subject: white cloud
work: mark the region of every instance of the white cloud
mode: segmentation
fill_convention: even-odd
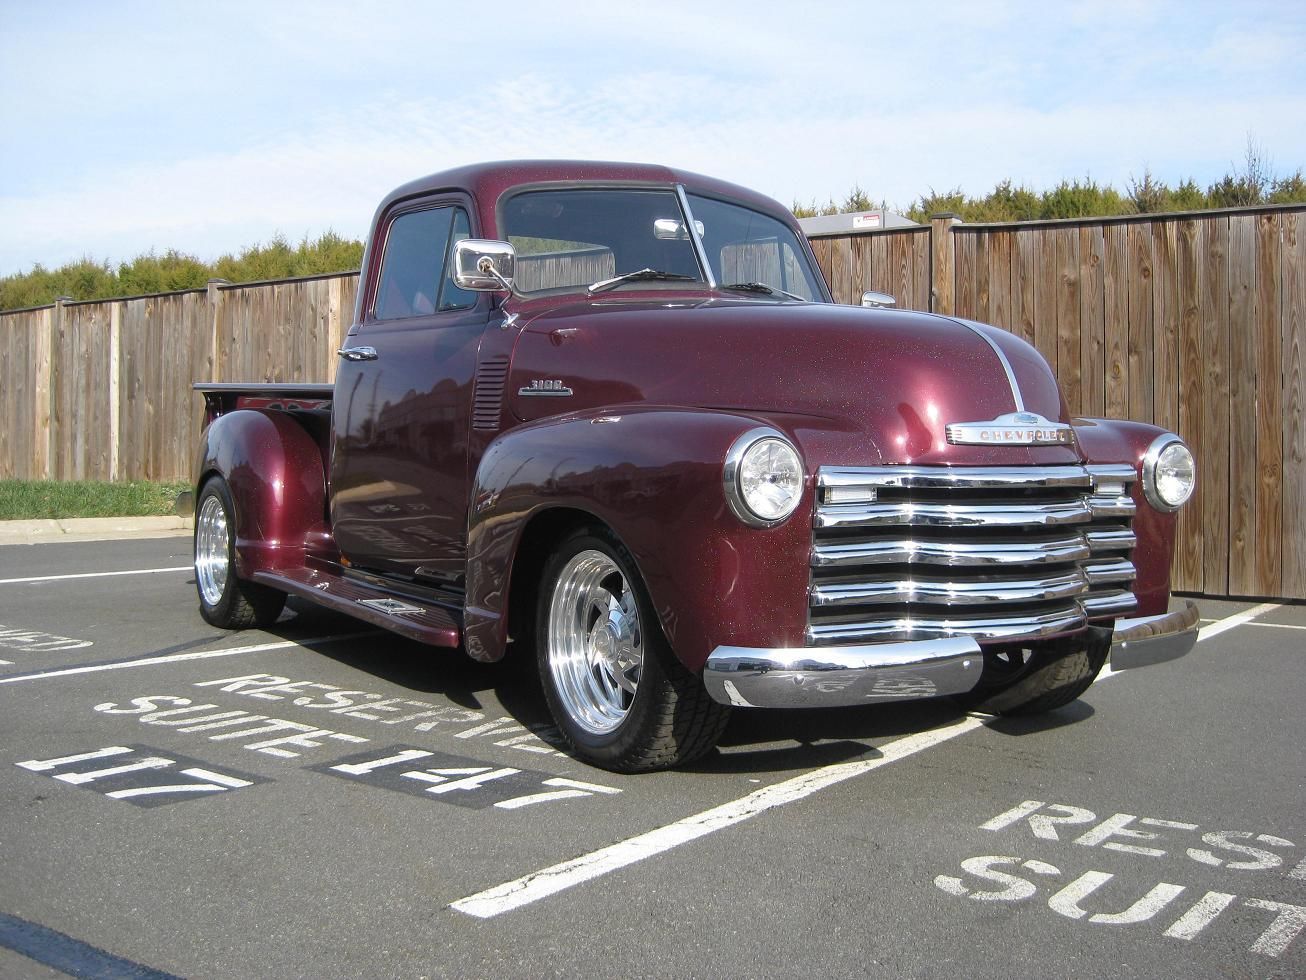
[[[784,8],[737,4],[660,6],[654,16],[610,4],[506,5],[473,15],[486,20],[467,45],[433,5],[390,4],[361,21],[352,8],[278,6],[249,21],[238,8],[178,42],[179,15],[150,33],[146,47],[133,53],[129,34],[76,39],[55,73],[23,44],[44,40],[29,15],[0,52],[0,140],[9,175],[0,180],[0,275],[82,257],[126,259],[142,251],[175,247],[211,258],[281,233],[293,238],[327,229],[361,237],[381,195],[412,177],[473,160],[539,156],[662,162],[725,177],[788,202],[842,198],[852,185],[903,206],[932,188],[982,193],[1003,177],[1042,188],[1086,174],[1119,187],[1146,167],[1163,180],[1212,180],[1242,158],[1248,133],[1286,170],[1306,160],[1306,77],[1296,55],[1306,34],[1299,15],[1258,8],[1237,16],[1220,7],[1160,2],[1054,8],[1029,3],[904,5],[822,4],[795,21]],[[29,86],[56,74],[59,81],[37,98]],[[33,132],[39,106],[59,120]]]

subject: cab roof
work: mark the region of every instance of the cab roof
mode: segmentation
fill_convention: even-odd
[[[481,215],[483,229],[493,227],[496,204],[503,193],[525,185],[560,183],[629,183],[683,184],[687,190],[731,199],[782,218],[797,231],[798,227],[788,209],[775,200],[741,186],[691,172],[659,165],[617,162],[566,160],[516,160],[479,163],[446,170],[413,180],[395,189],[382,201],[377,213],[377,219],[395,203],[408,198],[449,191],[462,191],[472,196]]]

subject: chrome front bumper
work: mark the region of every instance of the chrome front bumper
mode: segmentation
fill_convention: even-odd
[[[1110,653],[1110,662],[1113,670],[1123,670],[1172,660],[1187,654],[1197,642],[1199,612],[1197,604],[1184,599],[1183,607],[1172,612],[1156,616],[1122,619],[1116,621]]]
[[[793,708],[839,706],[919,699],[966,692],[974,687],[982,673],[983,657],[977,642],[968,636],[920,641],[820,648],[770,649],[719,646],[708,658],[703,677],[710,696],[720,703],[739,706]]]
[[[968,692],[979,682],[984,660],[978,643],[968,636],[919,641],[833,647],[765,649],[721,646],[709,656],[702,678],[711,698],[726,705],[778,708],[830,707],[921,699]],[[1188,654],[1197,640],[1198,609],[1194,603],[1185,600],[1183,608],[1164,615],[1117,620],[1110,652],[1112,668],[1122,670],[1166,661]]]

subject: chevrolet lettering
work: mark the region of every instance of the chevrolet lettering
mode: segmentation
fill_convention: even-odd
[[[950,423],[946,429],[948,442],[955,445],[976,445],[999,444],[1050,445],[1072,444],[1074,437],[1071,425],[1055,423],[1034,413],[1016,412],[985,422]]]
[[[371,224],[351,326],[340,346],[335,385],[199,383],[207,412],[195,460],[195,568],[201,616],[220,628],[270,626],[290,594],[424,643],[433,657],[534,658],[548,707],[570,751],[587,763],[626,773],[678,766],[712,751],[732,712],[764,708],[816,708],[949,698],[966,710],[1015,715],[1056,710],[1084,693],[1108,660],[1116,670],[1181,657],[1196,641],[1197,607],[1169,596],[1177,514],[1193,490],[1194,459],[1178,435],[1142,423],[1070,417],[1052,371],[1034,348],[1009,332],[961,318],[891,307],[837,306],[794,216],[773,200],[723,180],[654,165],[546,160],[473,165],[416,179],[382,199]]]

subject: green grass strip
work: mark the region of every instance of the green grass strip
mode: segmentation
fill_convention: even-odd
[[[92,517],[172,516],[174,502],[178,493],[189,486],[184,482],[155,483],[142,481],[121,483],[0,480],[0,520],[58,519]]]

